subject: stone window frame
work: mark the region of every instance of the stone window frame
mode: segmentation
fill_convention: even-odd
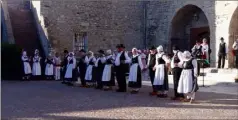
[[[76,32],[78,33],[74,33],[73,46],[73,50],[75,53],[81,50],[82,49],[87,50],[87,43],[88,39],[87,32]]]

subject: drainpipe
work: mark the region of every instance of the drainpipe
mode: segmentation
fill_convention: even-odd
[[[145,1],[143,2],[144,16],[144,39],[143,44],[144,42],[144,48],[147,49],[147,19],[146,21],[147,17],[147,1]]]

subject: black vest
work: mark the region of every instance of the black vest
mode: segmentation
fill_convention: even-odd
[[[225,55],[226,53],[226,43],[222,44],[223,43],[220,43],[219,48],[219,55]]]
[[[112,62],[113,60],[111,56],[110,58],[109,58],[105,61],[107,62],[105,63],[109,65],[114,63]]]
[[[164,58],[162,58],[164,54],[163,55],[162,54],[160,58],[158,58],[158,64],[165,64],[166,62],[162,59]]]
[[[51,59],[47,58],[46,63],[49,64],[53,64],[53,59]]]
[[[139,63],[138,58],[139,55],[135,57],[132,57],[132,64],[134,64]]]
[[[87,65],[85,62],[85,60],[86,56],[84,56],[80,58],[79,61],[78,66],[82,71],[82,69],[86,69]]]
[[[73,57],[69,62],[69,64],[73,64]]]
[[[202,46],[198,47],[200,48],[195,47],[195,52],[194,50],[193,56],[197,58],[201,58],[202,56]]]
[[[67,57],[68,59],[68,55],[67,54],[64,58],[63,63],[62,61],[62,66],[67,66],[68,62]]]
[[[130,70],[129,64],[122,64],[121,61],[122,61],[126,60],[125,53],[124,51],[123,51],[120,57],[120,65],[119,67],[123,72],[128,73],[129,73],[129,68]]]
[[[174,56],[174,61],[172,62],[176,63],[179,63],[180,61],[179,57],[178,56],[179,51],[178,50]]]
[[[27,56],[23,56],[25,57],[23,58],[28,60],[23,60],[23,62],[29,62],[29,60]]]
[[[98,60],[99,58],[98,63],[98,68],[103,69],[105,64],[104,65],[99,57]]]
[[[152,68],[155,66],[156,62],[156,54],[150,54],[149,67]]]
[[[193,69],[194,68],[192,63],[193,59],[193,58],[189,60],[184,62],[183,65],[183,69]]]
[[[94,58],[90,59],[89,64],[90,65],[94,65],[93,59]]]

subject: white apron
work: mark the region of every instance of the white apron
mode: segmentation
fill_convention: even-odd
[[[85,76],[85,80],[90,81],[92,80],[92,75],[93,65],[88,65]]]
[[[45,76],[46,75],[50,76],[55,74],[53,74],[54,69],[53,64],[46,64],[45,72]]]
[[[137,71],[138,67],[138,63],[134,63],[136,64],[131,65],[129,74],[129,78],[128,81],[131,82],[129,81],[133,82],[136,82],[137,80],[137,73],[138,69]]]
[[[108,65],[110,64],[106,65],[105,66],[103,72],[102,81],[106,81],[107,82],[111,80],[111,69],[112,65]]]
[[[31,74],[32,73],[30,64],[28,63],[30,62],[25,62],[23,61],[28,60],[28,57],[26,56],[22,56],[23,63],[24,67],[24,74]]]
[[[72,57],[73,61],[73,64],[69,64],[69,62],[68,63],[66,67],[65,79],[66,78],[73,78],[73,70],[75,67],[74,61],[75,62],[73,58]],[[69,61],[71,60],[67,60]]]
[[[35,75],[41,75],[41,71],[40,58],[38,57],[34,57],[33,60],[33,67],[32,74]],[[38,62],[35,61],[38,60]]]
[[[165,73],[164,68],[165,70],[165,64],[159,64],[157,67],[156,65],[155,76],[154,80],[153,85],[163,85],[164,83],[164,79]]]
[[[178,87],[177,89],[178,93],[188,93],[192,91],[193,87],[193,78],[192,74],[193,76],[193,71],[190,69],[184,69],[184,71],[183,69],[179,80]]]

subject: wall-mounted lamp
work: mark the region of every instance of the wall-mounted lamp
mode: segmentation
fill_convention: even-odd
[[[196,13],[193,14],[193,19],[194,21],[198,21],[199,19],[199,15]]]

